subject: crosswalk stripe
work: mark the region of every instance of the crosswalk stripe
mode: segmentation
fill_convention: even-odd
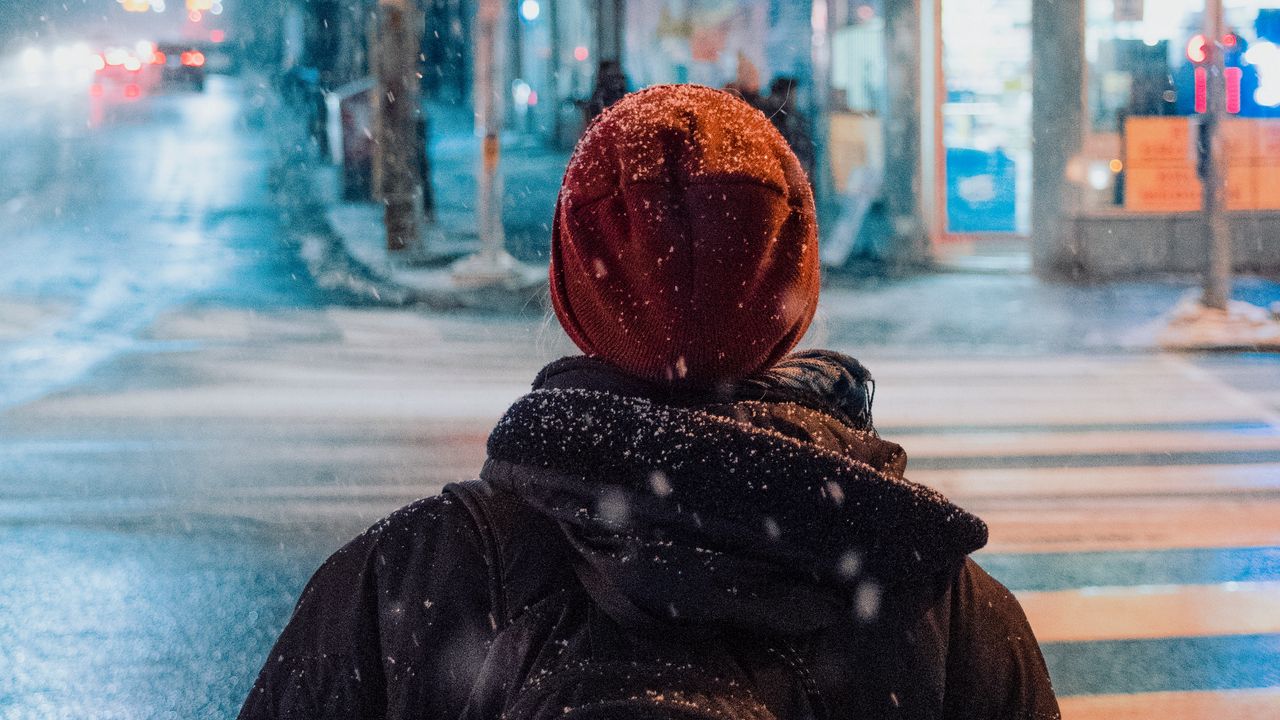
[[[1193,548],[1173,550],[1040,553],[1030,554],[1004,554],[980,552],[973,557],[980,565],[1016,593],[1075,590],[1088,587],[1105,587],[1175,585],[1201,585],[1255,582],[1280,582],[1280,546],[1241,548]]]
[[[1007,432],[936,434],[904,437],[901,441],[912,460],[931,458],[957,458],[1096,455],[1206,452],[1280,451],[1280,429],[1268,432],[1212,432],[1183,430],[1164,432],[1143,431],[1127,432],[1106,431],[1064,432]],[[886,430],[881,433],[886,439],[895,440],[894,435]]]
[[[1065,697],[1060,698],[1063,720],[1260,720],[1280,717],[1280,688],[1267,688],[1208,692],[1165,692]]]
[[[1040,644],[1057,693],[1061,696],[1118,694],[1123,693],[1203,691],[1280,687],[1280,634],[1242,635],[1110,640]]]
[[[1256,547],[1280,545],[1280,498],[1182,497],[1172,494],[1165,497],[1122,498],[1112,497],[1101,503],[1094,497],[1068,498],[961,499],[961,505],[983,518],[991,528],[988,550],[1001,553],[1091,552],[1111,550],[1158,550],[1162,549]]]
[[[1280,494],[1280,462],[1240,465],[1186,465],[1182,466],[1002,468],[908,470],[907,477],[958,499],[1034,497],[1072,498],[1159,497],[1175,494],[1210,497],[1227,494],[1269,496]]]
[[[1227,635],[1280,634],[1280,581],[1266,582],[1236,582],[1211,585],[1145,585],[1126,587],[1097,587],[1055,592],[1025,592],[1017,595],[1040,642],[1082,642],[1086,641]]]

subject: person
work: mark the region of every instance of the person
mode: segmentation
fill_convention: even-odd
[[[310,580],[244,705],[240,718],[649,718],[768,720],[788,718],[1057,718],[1056,701],[1037,642],[1014,596],[967,557],[987,540],[982,521],[905,476],[906,453],[873,430],[870,373],[854,359],[828,350],[792,351],[810,326],[818,300],[817,224],[811,190],[793,153],[764,115],[723,90],[686,85],[653,87],[630,95],[604,112],[582,137],[565,172],[552,227],[549,287],[556,317],[582,353],[545,367],[489,435],[481,479],[450,486],[387,517],[333,555]]]
[[[814,147],[808,119],[798,108],[798,81],[795,77],[783,75],[775,78],[770,85],[770,93],[763,101],[762,110],[770,119],[796,155],[807,175],[812,179],[813,175],[815,156]]]
[[[725,90],[736,95],[749,105],[755,108],[764,110],[765,106],[765,99],[761,94],[761,81],[760,72],[754,62],[743,52],[737,52],[735,79],[724,86]]]
[[[629,87],[629,81],[617,60],[602,60],[598,67],[592,94],[585,107],[585,124],[589,124],[598,115],[626,95]]]

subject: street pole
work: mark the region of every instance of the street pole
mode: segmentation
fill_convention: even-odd
[[[506,56],[506,0],[479,0],[476,12],[474,59],[474,94],[476,130],[482,139],[477,204],[477,222],[481,246],[478,252],[458,262],[452,270],[455,283],[471,286],[483,286],[508,284],[519,279],[518,264],[505,248],[505,237],[502,217],[504,196],[503,179],[500,169],[501,135],[505,117],[505,90],[504,63]]]
[[[1203,118],[1204,128],[1201,135],[1203,198],[1206,226],[1206,244],[1208,254],[1202,303],[1205,307],[1225,311],[1229,303],[1232,280],[1232,248],[1230,227],[1226,213],[1226,187],[1225,142],[1222,131],[1225,112],[1224,54],[1221,42],[1224,33],[1222,0],[1205,0],[1203,27],[1205,42],[1207,80],[1207,112]]]
[[[551,110],[552,142],[555,147],[561,147],[564,125],[561,110],[560,75],[563,58],[563,54],[560,24],[560,3],[553,0],[548,6],[549,42],[549,54],[550,60],[547,64],[546,91],[546,99]]]
[[[596,15],[597,59],[601,61],[611,60],[616,62],[621,60],[623,40],[622,33],[622,23],[625,10],[621,0],[598,0],[595,4]]]
[[[420,16],[413,0],[379,0],[378,48],[376,53],[378,118],[375,148],[376,175],[379,179],[380,199],[383,203],[387,250],[395,257],[413,259],[422,253],[420,230],[424,220],[422,181],[419,177],[419,159],[415,155],[420,146],[418,129],[421,110],[419,96]]]

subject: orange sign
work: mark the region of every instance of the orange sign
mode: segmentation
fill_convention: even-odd
[[[1189,120],[1185,117],[1129,117],[1125,123],[1126,165],[1139,167],[1172,166],[1186,166],[1194,163],[1194,148]]]
[[[1141,168],[1130,165],[1125,174],[1125,206],[1127,210],[1150,212],[1187,212],[1199,210],[1201,206],[1202,188],[1194,167]]]
[[[1280,210],[1280,163],[1277,163],[1277,156],[1272,156],[1270,164],[1260,165],[1253,168],[1254,177],[1253,182],[1255,190],[1254,209],[1261,210]]]
[[[1228,210],[1249,210],[1257,208],[1255,195],[1256,187],[1256,168],[1250,165],[1242,163],[1228,165],[1226,183],[1226,206]]]
[[[1228,118],[1223,121],[1222,128],[1222,135],[1224,142],[1227,163],[1233,166],[1239,164],[1244,165],[1251,164],[1258,155],[1258,126],[1256,121],[1242,118]]]
[[[1202,209],[1202,188],[1197,171],[1197,159],[1192,137],[1200,131],[1191,117],[1132,117],[1125,121],[1126,164],[1125,209],[1138,212],[1193,212]],[[1229,210],[1261,210],[1280,209],[1280,120],[1227,118],[1221,128],[1227,165],[1226,182],[1226,205]]]
[[[1125,176],[1125,208],[1132,211],[1145,212],[1188,212],[1200,210],[1202,195],[1201,184],[1197,175],[1191,123],[1187,117],[1130,117],[1125,122],[1126,171]]]
[[[1249,121],[1256,126],[1257,142],[1257,152],[1260,159],[1271,162],[1280,162],[1280,120],[1272,119],[1261,119]]]

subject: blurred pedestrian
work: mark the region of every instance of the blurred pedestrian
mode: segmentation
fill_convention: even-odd
[[[599,63],[596,75],[594,88],[586,107],[585,123],[589,124],[595,117],[626,95],[629,90],[629,81],[622,69],[620,63],[615,60],[604,60]]]
[[[725,86],[725,90],[736,95],[753,107],[763,110],[765,106],[765,99],[761,94],[761,79],[759,70],[753,62],[740,50],[737,54],[736,76],[734,80]]]
[[[764,117],[727,92],[687,85],[654,87],[629,96],[605,111],[580,142],[564,176],[552,232],[550,292],[559,322],[584,354],[546,366],[490,434],[481,479],[455,485],[390,515],[331,557],[309,583],[244,706],[241,718],[573,718],[655,718],[762,720],[778,718],[1056,718],[1059,714],[1040,651],[1016,599],[966,556],[986,543],[986,525],[936,492],[906,479],[903,448],[877,437],[871,420],[871,375],[853,358],[820,350],[788,355],[813,320],[819,289],[816,215],[810,188],[793,153]]]
[[[798,158],[807,175],[812,182],[815,156],[809,119],[799,110],[798,81],[794,76],[777,76],[771,83],[770,94],[764,100],[762,109],[782,135]]]

